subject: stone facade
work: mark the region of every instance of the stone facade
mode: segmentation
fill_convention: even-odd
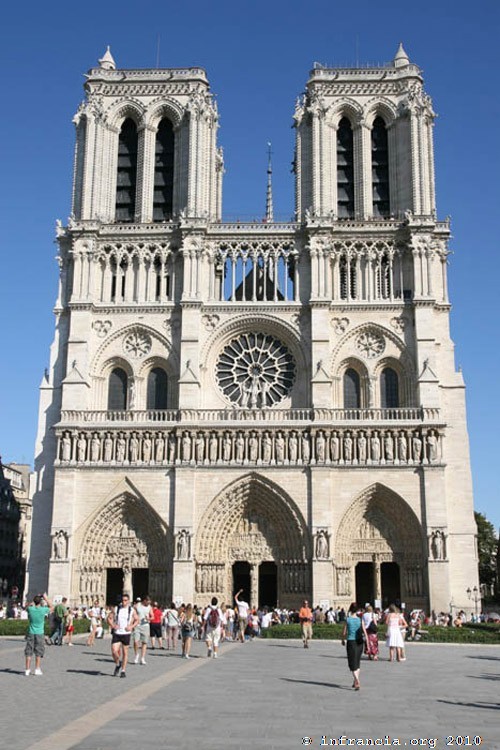
[[[385,68],[329,69],[316,66],[295,109],[296,222],[281,224],[273,221],[269,181],[267,222],[249,224],[221,222],[222,155],[216,144],[218,115],[203,69],[117,70],[109,51],[87,76],[86,99],[77,112],[73,213],[66,227],[58,224],[60,283],[51,365],[41,385],[30,587],[68,595],[74,603],[113,599],[122,587],[158,598],[205,602],[212,594],[229,601],[235,588],[243,587],[252,604],[298,605],[302,597],[345,606],[354,598],[442,610],[452,605],[468,609],[467,587],[477,584],[477,566],[463,378],[455,369],[449,326],[447,275],[449,225],[436,219],[432,143],[433,111],[418,69],[401,49]]]

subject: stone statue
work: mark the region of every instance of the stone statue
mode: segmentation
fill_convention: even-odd
[[[104,462],[110,462],[112,459],[113,442],[111,437],[109,433],[107,433],[104,442]]]
[[[64,433],[62,440],[62,460],[68,463],[71,459],[71,439],[68,433]]]
[[[158,433],[155,443],[155,461],[158,463],[163,463],[164,457],[165,441],[161,433]]]
[[[438,458],[438,441],[435,433],[431,431],[427,437],[428,459],[430,463],[436,462]]]
[[[244,453],[245,443],[244,438],[242,433],[240,432],[237,436],[235,443],[236,449],[236,461],[243,464],[244,458]]]
[[[145,463],[149,463],[151,459],[152,446],[152,442],[148,432],[143,441],[143,460]]]
[[[380,460],[380,453],[381,451],[380,440],[376,431],[370,440],[371,448],[371,457],[372,461],[378,463]]]
[[[331,455],[332,461],[337,462],[340,456],[340,443],[338,435],[336,431],[334,431],[331,437],[330,442]]]
[[[359,436],[357,441],[358,445],[358,457],[359,463],[365,463],[367,456],[367,441],[365,436],[362,431]]]
[[[182,438],[182,461],[186,462],[190,461],[191,457],[191,437],[188,432],[184,432]]]
[[[413,460],[418,463],[421,461],[422,441],[419,436],[418,433],[414,433],[412,441],[413,455]]]
[[[204,459],[204,454],[205,446],[203,433],[198,433],[198,434],[195,440],[195,445],[196,459],[197,463],[203,463]]]
[[[283,463],[284,459],[285,447],[285,442],[282,433],[278,432],[275,443],[275,447],[276,463]]]
[[[353,442],[349,432],[348,432],[344,438],[344,458],[346,462],[352,462],[352,452]]]
[[[129,594],[131,602],[133,601],[132,578],[132,571],[131,567],[130,560],[125,560],[122,567],[123,575],[123,592]]]
[[[170,433],[168,437],[168,459],[169,463],[173,464],[175,462],[176,452],[177,443],[176,438],[174,433]]]
[[[258,457],[258,441],[255,433],[252,433],[249,439],[249,460],[252,462],[256,462]]]
[[[323,434],[320,430],[316,438],[316,458],[318,462],[324,463],[326,456],[326,442]]]
[[[301,439],[301,449],[302,461],[304,464],[308,464],[310,460],[310,447],[309,438],[307,433],[303,433]]]
[[[405,434],[401,432],[398,438],[398,449],[399,459],[402,463],[407,461],[407,442]]]
[[[296,463],[298,454],[298,442],[297,437],[295,432],[292,432],[289,438],[288,444],[289,452],[289,457],[290,463]]]
[[[86,450],[87,446],[86,439],[84,435],[80,435],[77,443],[77,447],[78,461],[80,462],[84,462],[86,457]]]
[[[97,434],[95,433],[92,438],[91,443],[91,461],[96,463],[99,459],[100,447],[100,440]]]
[[[116,458],[118,462],[122,462],[125,460],[126,442],[122,434],[117,441],[117,451]]]
[[[135,409],[136,387],[134,378],[130,378],[129,384],[128,403],[128,408],[130,409]]]
[[[53,540],[53,555],[54,559],[61,560],[66,559],[67,555],[67,541],[65,532],[61,530],[55,534]]]
[[[139,453],[139,442],[135,432],[134,434],[133,432],[129,445],[130,459],[131,463],[135,463],[138,461]]]
[[[189,559],[190,536],[188,530],[182,530],[178,533],[177,546],[177,556],[179,560],[185,560]]]
[[[266,432],[263,437],[262,442],[262,457],[263,463],[270,463],[272,454],[272,441],[270,436],[268,432]]]
[[[394,446],[393,439],[390,433],[387,433],[384,439],[384,445],[385,457],[386,461],[393,461],[394,457]]]
[[[434,560],[446,560],[445,549],[445,544],[444,535],[442,531],[438,529],[432,533],[431,550],[432,556]]]
[[[209,440],[209,459],[211,463],[217,463],[218,447],[218,442],[216,433],[212,433]]]
[[[316,539],[316,559],[327,559],[329,550],[328,549],[328,539],[327,534],[325,530],[321,530],[317,532]]]
[[[223,460],[225,463],[229,463],[231,459],[231,455],[232,443],[230,433],[225,432],[223,440]]]

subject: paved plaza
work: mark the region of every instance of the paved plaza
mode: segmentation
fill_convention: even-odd
[[[23,639],[0,639],[0,644],[1,738],[8,750],[128,750],[133,748],[216,749],[284,748],[320,747],[345,735],[343,742],[347,746],[347,738],[377,739],[386,746],[398,739],[402,746],[458,747],[477,746],[480,736],[482,749],[500,749],[500,647],[408,644],[406,663],[388,663],[385,646],[381,646],[383,660],[377,663],[362,661],[360,692],[353,692],[343,646],[338,642],[315,642],[305,651],[300,642],[264,640],[243,644],[223,644],[219,660],[207,659],[204,645],[195,641],[190,662],[166,651],[149,651],[146,666],[129,664],[126,680],[114,678],[108,638],[89,650],[78,637],[74,648],[47,648],[42,677],[24,676]]]

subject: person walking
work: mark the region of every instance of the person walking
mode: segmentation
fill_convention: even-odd
[[[164,618],[166,626],[166,630],[167,650],[171,650],[175,652],[177,643],[180,623],[179,616],[175,603],[176,602],[172,602],[170,608],[166,609],[164,613]]]
[[[35,676],[42,676],[41,661],[45,652],[45,644],[44,631],[45,619],[53,609],[52,605],[48,599],[46,594],[35,596],[31,605],[27,607],[28,619],[28,631],[26,636],[25,657],[25,675],[30,677],[31,671],[31,661],[34,654],[35,657]]]
[[[93,647],[99,626],[101,625],[101,609],[99,605],[99,601],[98,599],[94,601],[93,607],[88,610],[87,615],[90,619],[90,632],[86,644],[89,647]]]
[[[403,616],[395,605],[391,604],[389,607],[389,612],[386,618],[387,631],[386,634],[386,644],[389,649],[389,661],[394,662],[396,657],[397,662],[406,661],[404,653],[404,642],[401,631],[402,627],[407,628],[407,624]]]
[[[365,611],[362,616],[362,618],[366,633],[365,650],[365,654],[368,656],[369,660],[378,660],[379,656],[378,635],[378,619],[371,605],[367,604],[365,607]]]
[[[360,662],[363,649],[363,635],[366,639],[366,631],[362,620],[358,615],[358,608],[357,604],[353,602],[350,606],[343,629],[342,638],[342,645],[346,645],[349,670],[353,673],[353,683],[352,687],[356,690],[360,690]]]
[[[107,621],[112,634],[111,652],[115,665],[113,676],[120,674],[120,678],[125,678],[131,634],[134,629],[139,622],[139,617],[134,607],[131,606],[130,599],[127,594],[122,594],[121,603],[109,613]]]
[[[243,644],[245,641],[245,632],[247,627],[248,615],[250,607],[247,602],[239,598],[240,594],[244,593],[242,588],[235,595],[235,599],[238,615],[238,638]]]
[[[73,646],[72,638],[74,631],[74,615],[72,610],[68,608],[65,619],[66,633],[67,645],[71,647]]]
[[[299,611],[299,621],[301,625],[303,645],[305,649],[309,648],[309,640],[311,640],[313,636],[313,625],[312,627],[313,618],[312,611],[307,600],[304,600]]]
[[[180,622],[182,642],[182,657],[186,659],[190,659],[190,653],[192,642],[196,629],[196,620],[192,605],[188,604],[180,616]]]
[[[207,657],[218,658],[218,648],[220,641],[223,615],[222,612],[218,606],[218,601],[217,597],[213,597],[210,605],[206,608],[203,619],[203,623],[207,648]]]
[[[138,616],[138,622],[134,630],[134,651],[135,653],[134,664],[138,664],[140,659],[140,665],[146,665],[146,654],[150,629],[150,624],[152,617],[152,609],[149,596],[142,596],[142,600],[136,603],[135,610]]]
[[[152,609],[152,613],[149,628],[150,626],[150,635],[151,647],[154,651],[155,646],[154,643],[155,637],[159,649],[163,649],[162,632],[162,623],[163,613],[162,609],[158,607],[158,602],[154,601]]]

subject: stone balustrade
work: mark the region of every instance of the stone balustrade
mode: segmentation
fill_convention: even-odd
[[[405,408],[368,408],[364,409],[324,408],[259,409],[239,408],[213,409],[145,410],[102,411],[98,410],[67,410],[62,412],[59,426],[87,424],[108,424],[121,423],[125,424],[170,423],[197,424],[201,422],[220,424],[248,422],[253,424],[262,423],[311,422],[328,425],[350,422],[357,424],[364,422],[372,423],[397,422],[436,424],[440,423],[440,412],[439,408],[407,407]]]
[[[187,429],[183,426],[165,430],[141,428],[123,429],[114,425],[99,430],[91,428],[70,430],[57,426],[57,466],[132,466],[136,467],[153,466],[304,466],[308,465],[346,467],[367,466],[440,465],[442,461],[443,429],[419,425],[410,427],[364,426],[344,427],[340,429],[324,428],[316,425],[306,428],[291,426],[232,429],[225,428]]]

